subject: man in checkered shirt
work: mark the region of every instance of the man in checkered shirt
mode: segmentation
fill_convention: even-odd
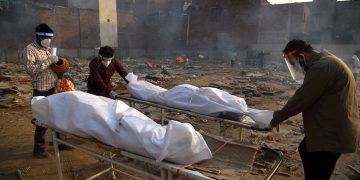
[[[35,30],[36,36],[36,40],[24,48],[23,55],[24,61],[27,73],[31,76],[32,80],[33,90],[33,96],[48,96],[54,94],[54,90],[56,82],[58,78],[56,74],[51,70],[50,65],[58,61],[58,56],[51,55],[51,50],[50,46],[53,35],[53,30],[46,24],[39,24]],[[45,150],[45,134],[47,129],[43,127],[36,125],[35,131],[33,155],[39,158],[43,158],[48,157],[48,153]]]

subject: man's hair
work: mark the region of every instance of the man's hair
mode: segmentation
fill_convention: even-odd
[[[311,45],[307,43],[303,40],[292,40],[288,42],[284,50],[283,49],[283,53],[286,53],[291,52],[295,50],[299,51],[300,52],[312,51],[313,49]]]
[[[114,53],[113,47],[112,49],[110,46],[104,46],[99,49],[99,53],[102,57],[109,58],[113,57]]]
[[[40,32],[49,33],[53,33],[53,30],[45,23],[41,23],[43,24],[40,24],[36,27],[35,32]]]

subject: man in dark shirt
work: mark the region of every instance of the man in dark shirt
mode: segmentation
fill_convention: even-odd
[[[281,110],[275,111],[271,123],[273,127],[293,116],[302,113],[303,118],[304,138],[299,145],[298,149],[303,165],[306,180],[317,180],[330,179],[338,159],[343,153],[356,153],[360,143],[360,127],[356,83],[351,71],[342,60],[329,52],[325,50],[319,51],[314,50],[311,45],[302,40],[293,40],[288,43],[283,51],[285,61],[289,69],[294,80],[302,84]]]
[[[115,99],[117,93],[112,90],[112,86],[110,80],[116,70],[122,78],[128,83],[125,77],[128,73],[127,69],[123,65],[121,62],[113,57],[114,53],[114,49],[108,46],[102,46],[99,51],[99,56],[91,60],[90,65],[89,63],[90,72],[87,85],[88,90],[87,92],[95,95],[107,97]]]

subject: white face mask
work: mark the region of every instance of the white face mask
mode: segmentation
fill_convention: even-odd
[[[102,60],[101,63],[106,67],[108,67],[110,65],[111,61],[112,60],[108,61],[106,60]]]
[[[46,38],[46,39],[41,40],[41,44],[43,47],[50,48],[51,40],[50,38]]]

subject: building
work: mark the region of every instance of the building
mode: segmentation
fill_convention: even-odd
[[[128,0],[116,0],[116,28],[117,55],[122,57],[163,56],[175,56],[185,53],[189,55],[204,54],[215,60],[224,59],[233,52],[242,53],[249,50],[271,49],[278,52],[289,39],[301,38],[316,44],[359,44],[360,38],[359,32],[360,28],[359,15],[360,1],[354,1],[316,0],[312,3],[300,3],[271,5],[264,0]],[[55,30],[54,45],[59,48],[59,53],[71,57],[85,58],[94,55],[94,49],[101,45],[101,27],[99,19],[99,0],[73,0],[0,0],[0,23],[2,30],[0,37],[0,61],[20,61],[21,50],[34,39],[34,27],[41,22],[46,22]]]

